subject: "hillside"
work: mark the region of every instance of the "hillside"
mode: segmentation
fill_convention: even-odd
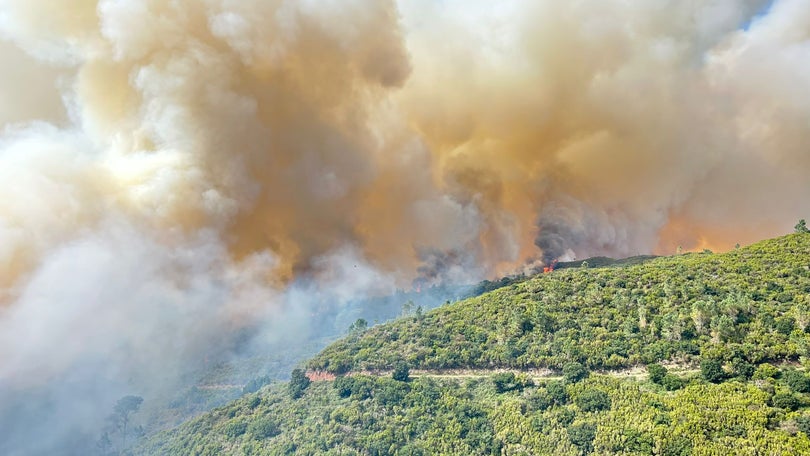
[[[559,368],[568,361],[578,361],[593,369],[613,369],[665,360],[693,363],[703,354],[726,359],[743,357],[754,364],[775,359],[797,358],[805,352],[806,337],[804,331],[810,323],[810,237],[796,234],[723,254],[703,253],[661,258],[626,268],[566,269],[547,274],[428,313],[373,328],[333,344],[309,363],[309,368],[339,373],[355,370],[387,369],[400,360],[419,370],[466,367]]]
[[[344,375],[333,382],[276,383],[149,440],[138,449],[141,454],[581,454],[799,454],[810,454],[810,378],[804,373],[810,320],[810,235],[790,235],[723,254],[689,254],[611,268],[569,268],[531,278],[487,294],[352,334],[332,345],[308,363],[308,368]],[[391,379],[390,370],[401,375],[410,368],[409,382]]]

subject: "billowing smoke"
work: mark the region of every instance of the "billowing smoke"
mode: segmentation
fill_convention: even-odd
[[[22,440],[41,445],[27,452],[46,451],[67,435],[95,432],[101,415],[120,394],[169,389],[211,353],[227,354],[249,328],[253,344],[263,350],[310,331],[310,319],[327,301],[337,305],[359,295],[385,294],[405,285],[474,280],[514,271],[531,259],[674,252],[676,248],[722,248],[785,232],[810,211],[810,124],[810,6],[804,0],[737,0],[631,3],[615,0],[597,2],[417,0],[243,0],[0,0],[0,56],[5,64],[0,91],[0,311],[0,399],[23,390],[45,391],[54,439],[7,439],[3,452],[25,451]],[[79,431],[52,424],[78,410]],[[69,394],[65,385],[83,385],[85,394]]]
[[[396,94],[405,112],[431,151],[436,171],[452,195],[476,201],[484,222],[481,233],[505,232],[524,258],[536,255],[535,243],[548,250],[544,256],[605,254],[619,256],[643,252],[672,253],[678,248],[725,248],[789,230],[809,204],[799,196],[808,190],[807,116],[810,104],[806,103],[809,46],[806,31],[810,6],[800,0],[758,1],[731,0],[664,3],[515,1],[491,3],[425,0],[401,3],[414,70],[403,91]],[[496,245],[497,236],[485,237],[484,246]],[[498,246],[494,251],[509,252],[510,248]],[[490,264],[501,259],[489,255]]]

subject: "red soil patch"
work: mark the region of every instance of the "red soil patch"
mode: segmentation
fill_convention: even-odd
[[[312,382],[319,381],[334,381],[337,377],[333,374],[328,372],[322,371],[306,371],[306,375]]]

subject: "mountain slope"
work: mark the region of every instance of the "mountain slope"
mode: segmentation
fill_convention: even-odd
[[[810,235],[790,235],[724,254],[692,254],[652,260],[639,265],[604,269],[569,269],[535,277],[488,294],[352,334],[329,347],[308,363],[310,368],[344,374],[335,380],[292,385],[276,383],[143,443],[137,454],[308,454],[361,455],[496,454],[617,454],[707,455],[716,454],[810,454],[810,377],[803,372],[810,335]],[[627,376],[620,370],[657,361],[668,365],[651,364],[648,375]],[[412,368],[410,381],[396,381],[387,373],[397,367],[401,378],[405,366]],[[447,376],[448,369],[471,368],[462,376]],[[532,369],[548,369],[552,377],[538,376]]]
[[[405,361],[413,368],[434,369],[467,367],[560,368],[568,361],[578,361],[593,369],[612,369],[665,360],[693,363],[701,353],[726,358],[740,355],[755,363],[776,359],[795,358],[805,353],[807,338],[804,332],[810,321],[810,236],[790,235],[724,254],[692,254],[658,259],[625,268],[559,270],[446,307],[420,317],[415,316],[352,335],[328,347],[308,364],[313,369],[339,373],[355,370],[390,369],[396,362]]]

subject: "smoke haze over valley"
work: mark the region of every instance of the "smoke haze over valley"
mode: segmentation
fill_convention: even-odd
[[[0,454],[40,454],[95,438],[115,400],[124,394],[159,395],[181,386],[206,358],[228,359],[241,349],[255,354],[279,349],[316,331],[324,307],[334,312],[356,298],[387,295],[414,286],[469,283],[510,274],[558,259],[672,253],[677,249],[722,249],[785,232],[810,211],[810,4],[803,0],[594,1],[328,0],[0,0],[0,124]]]

